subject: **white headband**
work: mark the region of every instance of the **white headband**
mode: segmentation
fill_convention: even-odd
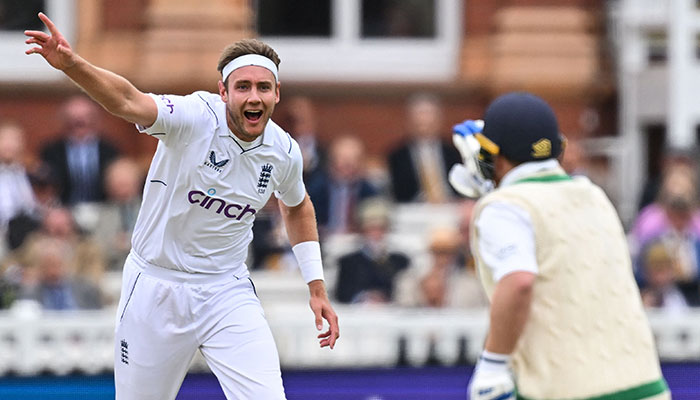
[[[273,73],[276,81],[279,81],[277,68],[274,62],[270,59],[264,56],[255,54],[248,54],[236,58],[230,61],[222,70],[222,80],[225,81],[231,72],[242,67],[249,66],[259,66],[267,69]]]

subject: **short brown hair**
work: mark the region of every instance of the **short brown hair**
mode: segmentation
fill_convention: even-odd
[[[257,54],[268,58],[273,61],[278,68],[281,61],[274,49],[267,44],[257,39],[243,39],[226,47],[223,51],[218,61],[217,70],[221,73],[226,65],[232,60],[241,56],[249,54]]]

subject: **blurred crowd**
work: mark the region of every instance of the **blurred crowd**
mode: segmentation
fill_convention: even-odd
[[[391,304],[404,307],[448,308],[484,308],[488,303],[478,281],[469,246],[470,217],[475,200],[460,198],[447,183],[447,172],[460,158],[444,128],[454,122],[442,119],[440,99],[432,94],[418,93],[408,99],[405,106],[405,136],[381,160],[369,159],[363,142],[351,134],[321,135],[313,100],[301,96],[286,100],[288,113],[274,118],[297,139],[304,157],[304,181],[316,210],[326,269],[333,271],[330,291],[339,304]],[[32,300],[51,310],[98,309],[116,304],[114,286],[130,248],[131,233],[139,210],[146,168],[113,145],[100,123],[98,105],[82,95],[67,99],[60,110],[62,125],[52,142],[44,143],[36,154],[27,154],[25,147],[26,134],[20,121],[0,121],[0,308],[8,308],[15,300]],[[698,169],[696,153],[668,150],[660,174],[646,184],[637,216],[628,233],[635,275],[646,307],[678,312],[700,304],[700,210],[698,206]],[[296,267],[274,198],[256,217],[248,264],[250,270],[289,271]],[[430,220],[432,207],[452,206],[452,222],[441,226],[426,222],[421,232],[404,232],[394,224],[397,210],[405,206],[420,207]],[[586,176],[586,155],[579,143],[570,140],[562,163],[570,174]],[[402,240],[408,236],[424,238],[411,252]],[[346,243],[330,249],[329,243]]]

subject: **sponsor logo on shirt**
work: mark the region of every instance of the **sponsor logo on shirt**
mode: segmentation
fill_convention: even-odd
[[[204,161],[204,165],[213,169],[218,172],[222,172],[222,168],[229,162],[229,159],[225,159],[218,162],[214,151],[211,151],[209,155],[208,161]]]
[[[229,203],[225,200],[220,198],[214,197],[216,190],[212,188],[205,193],[198,190],[193,190],[188,193],[188,201],[192,204],[196,204],[205,209],[210,210],[218,214],[222,214],[226,217],[232,219],[240,220],[247,214],[253,215],[257,212],[250,204],[242,205],[234,203]]]
[[[257,186],[259,194],[264,194],[270,179],[273,168],[272,164],[267,163],[261,167],[261,170]]]
[[[161,95],[160,97],[161,99],[169,109],[169,113],[172,114],[173,114],[174,110],[174,105],[172,102],[172,100],[164,95]]]

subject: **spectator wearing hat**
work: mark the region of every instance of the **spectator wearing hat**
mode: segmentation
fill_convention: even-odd
[[[338,261],[339,270],[335,292],[336,299],[342,303],[388,303],[393,301],[394,295],[394,284],[397,274],[408,267],[410,263],[409,257],[401,253],[390,251],[387,244],[386,235],[389,228],[389,205],[383,200],[376,198],[367,200],[361,204],[359,212],[359,224],[361,228],[361,247],[357,250],[340,257]]]

